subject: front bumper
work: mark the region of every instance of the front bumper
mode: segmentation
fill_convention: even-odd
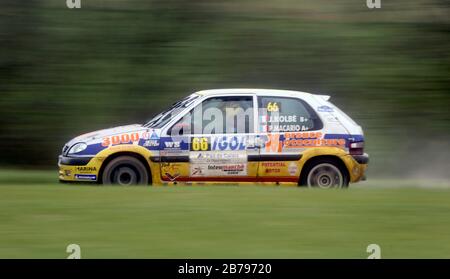
[[[72,157],[64,156],[60,155],[58,159],[58,164],[76,166],[84,166],[88,164],[91,160],[94,157]]]
[[[59,170],[59,180],[64,182],[79,181],[90,182],[94,182],[98,180],[98,173],[100,165],[100,162],[93,157],[77,157],[59,156],[58,164]]]

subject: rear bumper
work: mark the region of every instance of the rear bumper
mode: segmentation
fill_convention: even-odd
[[[369,155],[365,153],[366,154],[360,155],[349,155],[343,156],[347,159],[345,160],[350,176],[350,182],[354,183],[362,180],[366,180],[366,172],[368,165],[369,159]]]
[[[369,155],[366,153],[362,154],[364,155],[352,155],[353,158],[357,163],[362,164],[368,164],[369,160]]]

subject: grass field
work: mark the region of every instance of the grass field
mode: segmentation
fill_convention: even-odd
[[[2,170],[0,174],[0,258],[67,258],[66,246],[71,243],[80,244],[82,258],[367,258],[366,246],[372,243],[380,245],[382,258],[450,258],[450,187],[444,183],[437,183],[439,187],[413,181],[402,182],[399,188],[397,181],[377,181],[352,185],[351,189],[326,191],[286,187],[242,186],[107,187],[59,184],[55,181],[56,173],[35,171],[26,173]]]

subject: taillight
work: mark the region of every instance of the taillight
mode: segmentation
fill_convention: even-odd
[[[363,155],[364,153],[364,142],[351,142],[349,146],[349,151],[350,155]]]

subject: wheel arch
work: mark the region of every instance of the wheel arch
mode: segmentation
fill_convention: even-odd
[[[333,155],[318,155],[309,158],[305,161],[301,169],[299,177],[298,184],[299,186],[303,186],[301,181],[305,181],[307,175],[307,171],[311,165],[321,160],[329,160],[333,162],[338,166],[340,170],[344,171],[347,178],[350,180],[350,173],[345,163],[339,156]]]
[[[98,183],[101,184],[103,183],[103,172],[108,163],[114,159],[123,156],[130,156],[135,158],[139,160],[145,167],[147,171],[149,178],[149,184],[152,184],[152,171],[150,166],[148,162],[144,156],[138,153],[130,151],[121,151],[110,154],[108,157],[107,156],[104,160],[100,168],[98,175]]]

